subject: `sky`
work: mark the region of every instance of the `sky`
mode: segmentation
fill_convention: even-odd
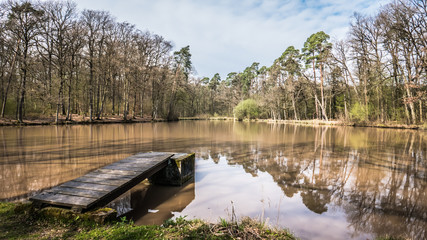
[[[162,36],[167,40],[173,42],[174,52],[189,44],[195,71],[193,75],[201,77],[211,77],[218,72],[224,80],[229,72],[239,72],[243,70],[254,62],[259,62],[261,66],[270,66],[290,45],[300,49],[310,35],[319,31],[323,31],[331,36],[331,41],[345,39],[350,25],[351,18],[355,12],[366,14],[375,14],[381,6],[385,5],[391,0],[245,0],[101,0],[75,0],[79,9],[106,10],[120,22],[128,22],[135,25],[139,30],[151,32]]]

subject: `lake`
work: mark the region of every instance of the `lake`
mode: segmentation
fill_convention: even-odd
[[[122,212],[133,209],[125,215],[134,220],[136,224],[159,224],[171,217],[199,218],[214,222],[222,218],[229,220],[246,216],[260,220],[273,227],[286,227],[303,239],[369,239],[388,234],[415,239],[427,238],[427,131],[368,128],[310,126],[222,121],[181,121],[166,123],[15,127],[0,127],[0,200],[12,201],[25,199],[43,189],[49,188],[82,175],[90,171],[140,152],[155,151],[196,152],[196,170],[194,179],[181,187],[156,186],[144,181],[111,205]]]

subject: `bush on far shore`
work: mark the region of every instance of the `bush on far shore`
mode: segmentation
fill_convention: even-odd
[[[258,117],[260,112],[259,107],[255,100],[251,99],[247,99],[243,101],[242,101],[234,108],[233,112],[236,118],[240,120],[242,120],[245,118],[250,119],[254,119]]]

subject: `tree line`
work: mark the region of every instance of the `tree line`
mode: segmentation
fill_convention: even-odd
[[[108,12],[89,10],[78,11],[73,1],[46,1],[10,0],[0,3],[0,93],[1,117],[10,117],[22,122],[25,117],[55,115],[58,122],[61,117],[71,121],[73,114],[87,116],[91,121],[107,115],[117,115],[125,119],[136,117],[164,118],[171,120],[186,116],[215,115],[257,118],[288,119],[338,119],[358,121],[397,121],[415,124],[424,122],[426,117],[427,35],[427,4],[425,0],[402,0],[385,5],[373,16],[354,14],[347,39],[331,42],[329,35],[321,31],[309,36],[300,50],[290,45],[269,67],[255,63],[243,70],[230,73],[223,80],[218,73],[211,78],[194,76],[189,45],[173,52],[173,44],[157,34],[140,30],[130,23],[118,22]]]
[[[105,114],[121,115],[125,119],[148,114],[154,118],[160,117],[177,118],[176,106],[180,88],[187,83],[191,69],[191,56],[188,46],[172,53],[172,44],[161,36],[139,30],[134,25],[124,22],[118,22],[108,12],[87,10],[78,13],[75,2],[69,1],[42,1],[44,2],[10,0],[0,3],[0,81],[1,117],[10,116],[22,122],[25,116],[42,116],[55,114],[57,122],[61,115],[67,120],[72,120],[72,114],[89,116],[90,120],[99,119]]]
[[[427,4],[425,0],[401,0],[383,6],[376,15],[370,16],[354,13],[347,39],[330,42],[330,36],[322,31],[315,33],[308,37],[301,50],[290,46],[268,67],[254,63],[242,71],[229,73],[225,80],[219,81],[216,74],[212,79],[205,79],[207,88],[211,91],[210,113],[233,114],[232,108],[222,101],[226,98],[232,107],[240,103],[234,114],[241,115],[238,117],[255,117],[279,119],[339,119],[357,121],[371,121],[382,122],[397,121],[415,124],[425,122],[426,110],[427,89],[426,85],[427,67]],[[256,100],[258,109],[254,110],[247,98]],[[241,111],[246,105],[249,111]]]

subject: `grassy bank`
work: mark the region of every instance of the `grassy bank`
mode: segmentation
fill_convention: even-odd
[[[199,220],[186,220],[182,218],[173,221],[171,220],[166,221],[162,226],[136,226],[131,222],[122,219],[100,224],[70,212],[56,217],[47,216],[40,211],[36,211],[27,205],[0,202],[0,239],[297,239],[286,230],[276,230],[270,229],[260,223],[248,218],[244,219],[239,222],[229,222],[222,220],[216,224],[212,224]]]

